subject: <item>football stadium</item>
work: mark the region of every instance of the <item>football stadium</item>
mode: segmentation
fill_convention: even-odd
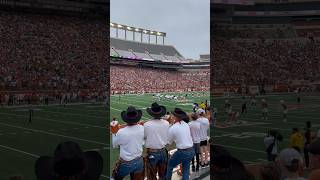
[[[210,96],[209,93],[209,76],[210,70],[209,55],[202,55],[198,60],[186,59],[181,54],[173,45],[168,45],[164,44],[165,33],[154,31],[154,34],[151,34],[152,30],[148,31],[141,28],[131,27],[121,24],[110,22],[110,28],[116,28],[116,31],[133,29],[136,34],[141,34],[162,36],[160,42],[141,42],[142,37],[136,41],[112,37],[110,39],[110,85],[111,89],[110,110],[110,118],[116,118],[120,124],[125,124],[122,119],[121,114],[128,106],[133,106],[142,110],[143,114],[141,121],[146,122],[153,118],[147,113],[146,109],[150,107],[154,101],[166,107],[168,112],[177,107],[182,109],[187,112],[192,112],[195,103],[201,104],[206,102],[209,103]],[[119,157],[119,149],[115,148],[111,150],[111,166],[114,165]],[[199,178],[201,174],[208,174],[208,166],[199,173],[191,175],[192,179]],[[179,168],[175,168],[173,179],[179,179]],[[173,147],[168,147],[169,153],[174,153],[177,149]]]
[[[227,179],[268,179],[269,175],[274,177],[270,179],[294,179],[299,177],[319,179],[319,175],[315,175],[319,159],[314,158],[318,151],[313,148],[318,143],[320,122],[319,115],[320,88],[319,33],[320,24],[319,19],[320,2],[304,0],[247,0],[232,0],[226,1],[212,0],[211,5],[211,53],[212,57],[211,86],[212,102],[215,125],[212,137],[214,145],[227,151],[228,155],[236,159],[235,161],[247,167],[240,175],[237,169],[224,176],[219,174],[218,170],[211,175],[217,179],[223,177]],[[221,167],[221,160],[217,156],[217,161],[212,160],[212,168]],[[225,165],[224,168],[232,166],[232,162]],[[285,158],[291,158],[287,164]],[[297,160],[295,165],[292,160]],[[213,154],[216,152],[211,148]]]
[[[209,47],[204,55],[199,50],[197,42],[180,45],[182,42],[191,42],[192,31],[182,28],[190,25],[184,18],[193,15],[196,8],[190,8],[190,15],[184,9],[179,13],[185,17],[180,20],[179,15],[172,17],[166,15],[174,12],[174,3],[185,3],[181,1],[164,1],[162,6],[149,1],[138,1],[134,3],[125,4],[131,8],[124,8],[120,2],[111,2],[110,44],[110,129],[112,146],[111,153],[111,164],[110,173],[114,179],[141,179],[142,175],[146,179],[162,179],[166,177],[170,179],[209,179],[209,140],[210,98],[209,90],[210,84],[210,62]],[[205,127],[201,129],[204,133],[203,146],[198,142],[199,150],[195,151],[191,131],[191,121],[195,123],[199,125],[198,133],[200,130],[199,115],[198,109],[202,109],[201,116],[204,116]],[[193,51],[198,53],[196,58],[191,58],[183,47],[187,46],[188,51]],[[138,13],[134,9],[143,5],[146,11]],[[177,118],[176,111],[186,114],[184,118]],[[148,18],[144,18],[144,14],[148,14],[149,18],[155,21],[149,23]],[[134,120],[130,120],[130,113],[138,117]],[[154,6],[159,6],[157,10],[147,11]],[[192,113],[197,117],[192,121],[190,117]],[[160,13],[162,8],[166,8],[166,12]],[[126,12],[128,16],[123,16],[120,12]],[[205,31],[209,38],[209,27]],[[184,141],[177,140],[184,136]],[[209,13],[209,2],[206,6]],[[209,45],[208,37],[205,43]],[[181,30],[187,31],[179,34]],[[193,157],[195,162],[191,163]],[[121,4],[116,6],[111,4]],[[120,20],[124,22],[115,22]]]
[[[33,180],[38,179],[53,179],[44,173],[50,173],[48,169],[44,170],[45,165],[36,166],[36,162],[40,156],[53,157],[56,148],[60,143],[71,141],[77,143],[81,148],[83,152],[90,151],[99,152],[100,156],[95,174],[101,174],[101,179],[107,179],[107,166],[110,160],[106,157],[108,146],[105,126],[108,120],[108,113],[103,103],[107,95],[106,84],[108,68],[105,59],[108,54],[106,50],[108,41],[106,36],[108,4],[104,1],[95,0],[83,1],[50,1],[6,0],[0,2],[0,90],[0,175],[0,179],[4,180],[13,179]],[[101,156],[103,160],[104,167],[101,166]],[[73,147],[78,146],[71,143]]]

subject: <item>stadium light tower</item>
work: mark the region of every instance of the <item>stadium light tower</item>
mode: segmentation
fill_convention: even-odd
[[[143,42],[143,38],[146,34],[148,37],[148,43],[150,43],[151,36],[155,36],[156,40],[155,43],[158,44],[158,37],[162,37],[162,43],[164,46],[164,40],[166,36],[166,34],[167,33],[158,31],[145,29],[136,27],[129,26],[117,23],[111,22],[110,23],[110,28],[112,29],[116,29],[116,37],[119,38],[119,30],[124,30],[125,35],[124,39],[127,40],[127,31],[133,33],[133,41],[136,41],[135,34],[138,33],[142,36],[141,37],[140,41]]]

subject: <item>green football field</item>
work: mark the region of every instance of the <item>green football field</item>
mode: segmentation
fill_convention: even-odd
[[[34,107],[34,116],[32,123],[28,123],[29,111],[28,107],[0,107],[0,152],[1,156],[0,173],[0,179],[7,180],[10,175],[22,175],[25,180],[35,180],[34,169],[34,165],[36,158],[42,155],[47,155],[52,156],[55,148],[60,142],[69,141],[73,141],[79,144],[83,150],[98,150],[104,158],[104,164],[107,165],[109,160],[106,157],[108,145],[105,124],[106,126],[108,120],[106,111],[102,105],[89,104],[73,105],[67,105],[65,108],[59,105],[39,106]],[[107,168],[105,166],[101,179],[106,179]]]
[[[119,149],[111,148],[110,160],[107,155],[109,151],[108,135],[109,133],[106,127],[110,123],[106,109],[102,104],[86,103],[88,104],[69,104],[65,107],[60,105],[38,106],[34,106],[34,116],[31,124],[28,122],[29,118],[29,108],[21,106],[3,107],[0,106],[0,152],[1,156],[0,173],[0,179],[6,180],[9,176],[16,175],[22,175],[25,180],[35,180],[34,165],[35,161],[39,156],[44,155],[52,156],[57,145],[62,142],[67,141],[73,141],[79,144],[83,150],[94,150],[99,151],[104,159],[104,169],[101,179],[107,179],[106,175],[111,171],[118,156]],[[127,106],[133,105],[143,110],[143,121],[150,117],[145,110],[154,100],[151,95],[147,94],[144,95],[122,95],[119,101],[119,96],[112,96],[110,101],[110,113],[111,117],[117,117],[121,124],[122,122],[120,118],[121,111],[126,110]],[[209,93],[196,93],[194,97],[188,96],[187,101],[181,102],[162,100],[159,103],[166,106],[169,111],[173,110],[175,106],[182,108],[190,112],[192,109],[192,103],[209,100]],[[111,167],[106,167],[111,162]],[[186,94],[182,92],[181,96]]]
[[[296,95],[292,94],[272,95],[263,96],[266,99],[269,105],[269,120],[261,120],[261,96],[257,98],[257,106],[250,106],[250,101],[247,97],[248,103],[247,102],[248,113],[246,114],[240,115],[239,119],[242,123],[228,127],[218,126],[212,131],[214,143],[225,147],[236,157],[248,164],[257,164],[266,161],[266,156],[265,147],[263,141],[265,135],[268,129],[276,129],[283,135],[284,139],[283,141],[279,143],[279,150],[288,147],[289,143],[289,139],[293,128],[295,127],[299,128],[300,132],[304,134],[305,122],[311,120],[313,132],[317,132],[320,126],[320,94],[308,94],[306,93],[302,95],[302,99],[300,104],[297,103]],[[229,99],[235,112],[241,112],[241,104],[242,100],[240,97],[228,98],[220,98],[218,97],[213,100],[216,108],[218,108],[217,119],[218,124],[225,121],[227,117],[224,108],[225,100]],[[283,122],[282,113],[282,109],[280,105],[280,101],[281,99],[285,100],[289,108],[287,122]]]

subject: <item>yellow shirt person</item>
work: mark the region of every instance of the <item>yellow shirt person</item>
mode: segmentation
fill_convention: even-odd
[[[206,105],[203,101],[199,106],[201,109],[206,110]]]
[[[289,147],[297,149],[298,148],[301,153],[303,149],[303,141],[304,143],[303,135],[300,133],[298,128],[293,128],[293,133],[290,138],[290,143]]]

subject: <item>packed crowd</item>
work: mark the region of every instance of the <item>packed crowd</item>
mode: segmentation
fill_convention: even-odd
[[[208,91],[210,86],[209,73],[209,69],[190,72],[186,72],[172,71],[164,69],[158,69],[142,68],[123,66],[116,66],[112,65],[110,69],[110,84],[111,92],[116,93],[121,93],[156,92],[175,92],[179,91],[183,92],[192,91]]]
[[[214,81],[217,84],[244,84],[251,85],[266,84],[273,85],[279,83],[283,83],[288,84],[293,81],[298,81],[302,80],[310,82],[315,82],[320,80],[320,76],[318,72],[320,71],[319,55],[320,55],[319,43],[308,39],[303,39],[263,40],[259,39],[249,40],[242,39],[234,40],[219,39],[214,41],[214,45],[212,49],[214,60]]]
[[[142,111],[131,106],[125,111],[121,112],[121,117],[126,124],[121,126],[115,118],[111,123],[112,143],[114,147],[120,147],[120,158],[114,166],[112,177],[116,180],[120,180],[130,175],[131,179],[142,180],[146,177],[149,179],[172,179],[173,169],[181,164],[182,180],[189,180],[190,164],[193,172],[199,171],[202,168],[209,166],[209,157],[208,132],[210,124],[209,120],[210,118],[208,107],[195,109],[192,114],[188,114],[180,108],[175,108],[171,113],[167,112],[166,107],[162,106],[155,102],[145,110],[152,117],[147,121],[140,121],[142,116]],[[170,156],[168,152],[169,144],[172,148],[174,143],[176,151]],[[143,148],[146,148],[144,155]]]
[[[58,91],[36,92],[18,92],[0,93],[0,106],[23,105],[38,105],[43,104],[41,105],[58,104],[78,103],[93,102],[103,102],[108,94],[102,89],[98,89],[93,90],[78,90],[80,91],[72,90],[66,92],[64,91]]]
[[[37,92],[42,91],[42,95],[46,91],[57,91],[71,92],[92,89],[92,91],[100,90],[105,86],[107,65],[105,61],[107,40],[105,34],[104,22],[100,20],[73,17],[69,17],[54,15],[41,15],[24,13],[20,14],[4,12],[0,12],[0,33],[3,35],[0,40],[0,91],[2,96],[16,96],[12,94],[7,91],[30,91]]]

